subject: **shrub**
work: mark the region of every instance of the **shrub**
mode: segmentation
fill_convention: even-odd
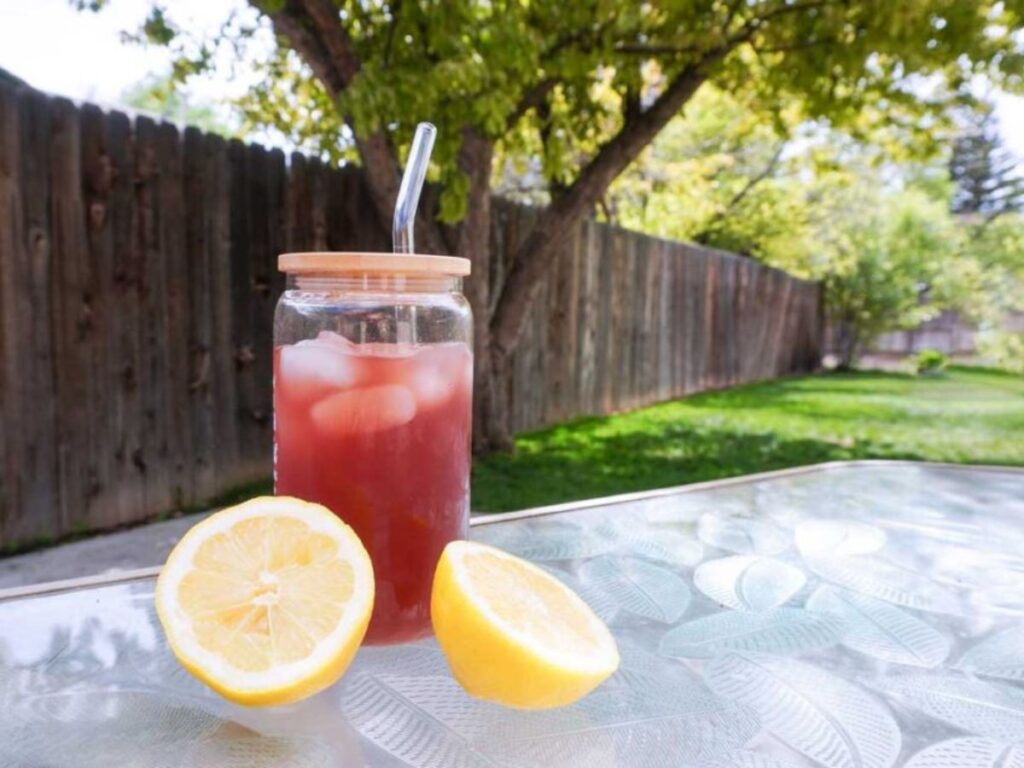
[[[926,349],[919,352],[915,359],[915,364],[916,370],[919,375],[934,375],[943,371],[949,365],[949,358],[943,353],[934,349]]]
[[[1008,371],[1024,374],[1024,332],[998,331],[989,331],[981,334],[979,341],[979,351],[987,364],[991,364]]]

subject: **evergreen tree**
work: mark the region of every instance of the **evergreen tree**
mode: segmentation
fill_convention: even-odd
[[[950,166],[950,174],[955,186],[951,206],[954,213],[980,215],[986,223],[1006,212],[1019,211],[1024,207],[1024,169],[1019,160],[1002,144],[992,110],[988,109],[975,118],[974,124],[955,140]]]

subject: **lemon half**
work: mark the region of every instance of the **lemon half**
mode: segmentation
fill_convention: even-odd
[[[333,684],[348,667],[365,634],[374,600],[374,580],[370,558],[354,531],[323,506],[287,497],[264,497],[218,512],[192,528],[172,551],[156,583],[156,609],[171,648],[185,668],[224,697],[246,705],[281,705],[307,697]]]
[[[539,567],[492,547],[467,541],[449,543],[442,555],[434,578],[431,606],[432,621],[437,640],[458,682],[472,695],[509,706],[525,709],[541,709],[568,705],[590,692],[618,668],[619,656],[615,642],[606,626],[574,592]]]

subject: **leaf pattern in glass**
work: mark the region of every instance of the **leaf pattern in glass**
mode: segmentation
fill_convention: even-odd
[[[551,520],[540,520],[528,525],[508,527],[498,525],[479,526],[473,530],[473,538],[497,547],[523,558],[536,562],[577,560],[598,555],[608,551],[612,547],[606,538],[585,526]]]
[[[759,556],[737,555],[704,562],[695,570],[693,578],[695,587],[716,603],[734,609],[761,611],[780,606],[801,590],[807,579],[801,570],[780,560]]]
[[[970,648],[956,664],[957,668],[978,675],[1020,681],[1024,681],[1024,626],[1015,626],[993,635]]]
[[[945,740],[927,747],[918,752],[907,761],[904,768],[1024,768],[1024,749],[990,739],[969,737]]]
[[[699,768],[800,768],[795,763],[779,758],[748,750],[737,750],[724,758],[700,763]]]
[[[336,763],[337,755],[317,738],[261,735],[199,707],[194,699],[182,699],[166,691],[159,694],[134,690],[105,690],[72,686],[69,690],[38,697],[23,697],[15,707],[5,707],[0,723],[0,766],[73,765],[77,768],[108,768],[112,766],[217,766],[221,768],[268,768],[285,765],[301,768],[326,768]]]
[[[638,556],[676,566],[692,567],[699,563],[703,557],[703,547],[701,542],[693,536],[672,530],[638,530],[636,525],[621,524],[604,526],[597,532],[611,542],[611,551],[620,554]]]
[[[718,613],[688,622],[669,631],[661,640],[660,651],[663,655],[692,658],[709,658],[731,652],[748,652],[777,655],[793,655],[811,650],[829,647],[838,642],[844,629],[842,621],[837,617],[799,609],[778,608],[763,612],[734,611]]]
[[[1009,742],[1024,741],[1024,691],[1006,684],[985,682],[964,674],[950,673],[917,673],[884,678],[876,683],[877,688],[909,707],[967,732]]]
[[[700,681],[684,673],[667,673],[661,683],[642,674],[631,679],[643,683],[642,687],[620,684],[603,687],[573,706],[545,712],[521,712],[472,699],[449,677],[408,677],[384,674],[359,675],[346,686],[344,701],[346,716],[375,745],[412,768],[479,768],[494,766],[505,768],[551,765],[617,766],[617,755],[628,747],[631,764],[672,768],[681,760],[713,759],[736,749],[756,734],[757,724],[750,715],[709,693]]]
[[[807,608],[840,616],[845,621],[846,629],[841,642],[846,647],[880,660],[930,668],[936,667],[946,659],[950,650],[949,640],[930,625],[900,608],[872,597],[826,585],[816,590],[807,603]]]
[[[961,609],[955,594],[948,589],[932,582],[921,574],[882,560],[870,557],[807,557],[804,561],[813,572],[823,579],[844,588],[891,603],[927,612],[954,614],[960,613]]]
[[[739,554],[775,555],[785,551],[789,545],[788,539],[782,531],[767,523],[745,518],[723,516],[708,513],[701,516],[698,522],[698,537],[709,546]]]
[[[611,557],[606,556],[586,561],[579,569],[580,581],[587,587],[596,589],[610,596],[618,607],[635,615],[663,623],[673,623],[683,615],[690,603],[691,593],[687,584],[683,579],[666,569],[637,558]]]
[[[789,747],[828,768],[890,768],[901,749],[901,733],[890,712],[881,702],[857,686],[811,665],[786,658],[739,655],[727,655],[711,661],[705,669],[705,680],[715,692],[752,708],[770,733]]]

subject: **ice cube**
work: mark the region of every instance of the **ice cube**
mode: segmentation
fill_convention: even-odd
[[[398,358],[407,358],[415,356],[423,347],[408,343],[367,342],[354,345],[355,354],[371,357]]]
[[[453,393],[455,383],[444,376],[442,371],[435,366],[427,364],[421,364],[414,369],[409,383],[421,408],[430,408],[444,403]]]
[[[435,407],[444,403],[460,389],[470,389],[472,378],[472,357],[464,344],[443,344],[424,350],[418,357],[416,367],[411,375],[410,384],[421,408]]]
[[[306,340],[293,345],[282,347],[280,351],[280,364],[278,385],[289,399],[302,401],[319,399],[334,390],[350,387],[357,381],[357,370],[350,356],[343,353],[337,345],[315,340]]]
[[[311,411],[312,422],[324,434],[335,437],[346,435],[372,433],[401,426],[411,421],[416,415],[416,400],[410,388],[401,385],[387,384],[343,391],[327,397],[314,405]]]
[[[300,344],[307,343],[323,343],[332,345],[341,349],[346,352],[355,352],[357,345],[345,337],[333,331],[324,330],[319,332],[317,338],[311,342],[300,342]]]

